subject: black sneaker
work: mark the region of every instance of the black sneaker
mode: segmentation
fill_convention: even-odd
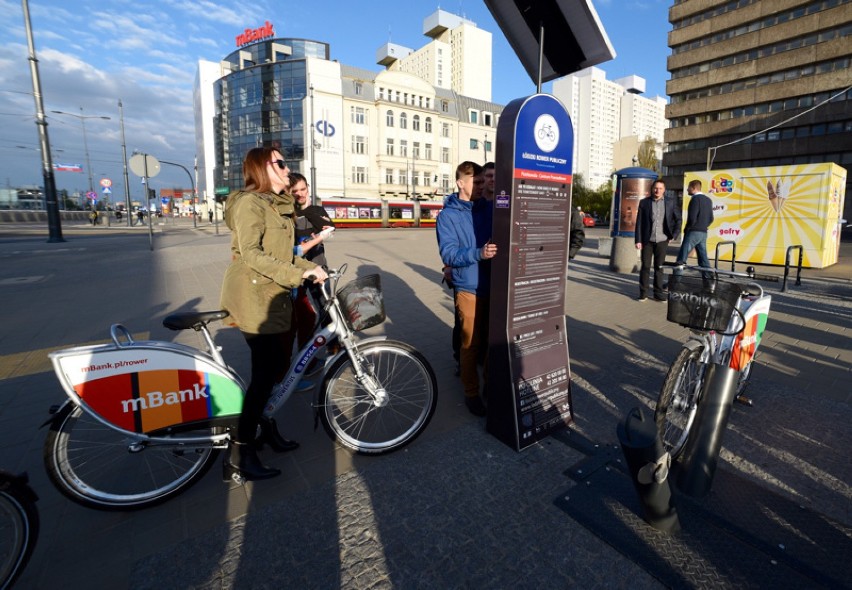
[[[476,416],[483,417],[487,415],[486,407],[478,396],[474,397],[465,397],[465,403],[469,411]]]

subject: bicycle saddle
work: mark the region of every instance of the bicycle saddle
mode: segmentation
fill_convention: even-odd
[[[163,321],[163,326],[172,330],[181,330],[190,328],[199,329],[201,325],[205,325],[210,322],[216,320],[221,320],[230,314],[224,310],[218,310],[216,311],[186,312],[180,312],[168,315]]]

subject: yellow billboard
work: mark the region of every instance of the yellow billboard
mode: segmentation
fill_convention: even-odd
[[[685,189],[691,180],[702,181],[702,192],[712,198],[714,209],[714,221],[708,231],[707,253],[712,259],[720,242],[735,242],[737,262],[783,265],[789,246],[802,246],[804,267],[822,268],[837,263],[840,240],[840,217],[843,210],[847,170],[835,164],[822,163],[689,172],[685,174],[683,213],[685,221],[689,199]],[[731,260],[732,246],[721,245],[718,251],[720,260]],[[793,250],[790,259],[792,265],[798,262],[798,251]]]

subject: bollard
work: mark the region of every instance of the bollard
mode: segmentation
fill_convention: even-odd
[[[702,497],[710,491],[722,443],[722,437],[727,425],[736,391],[739,372],[727,366],[711,364],[707,369],[694,422],[684,447],[676,483],[678,489],[685,494],[694,497]]]
[[[629,411],[623,422],[618,425],[617,434],[633,483],[641,502],[645,521],[656,529],[669,533],[679,532],[680,527],[668,479],[670,456],[664,450],[653,419],[646,416],[640,408],[636,407]]]

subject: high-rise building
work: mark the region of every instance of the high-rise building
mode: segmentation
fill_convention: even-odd
[[[832,162],[849,169],[852,165],[852,42],[852,2],[848,0],[781,0],[769,2],[754,0],[677,0],[668,13],[671,24],[668,93],[671,102],[666,111],[671,126],[665,133],[664,176],[670,188],[681,189],[685,172],[699,170]]]
[[[423,34],[433,40],[416,50],[389,43],[380,48],[377,53],[377,63],[391,70],[411,73],[436,87],[454,91],[458,94],[486,101],[491,101],[492,33],[479,29],[472,21],[439,9],[423,21]]]
[[[629,164],[616,162],[614,148],[620,139],[633,138],[635,146],[650,137],[658,144],[662,141],[666,121],[664,116],[666,101],[660,97],[650,99],[640,95],[645,91],[645,79],[634,75],[612,81],[606,79],[606,73],[598,68],[592,67],[553,81],[553,93],[564,105],[571,116],[574,129],[574,173],[582,174],[588,187],[595,189],[609,181],[615,169]]]

